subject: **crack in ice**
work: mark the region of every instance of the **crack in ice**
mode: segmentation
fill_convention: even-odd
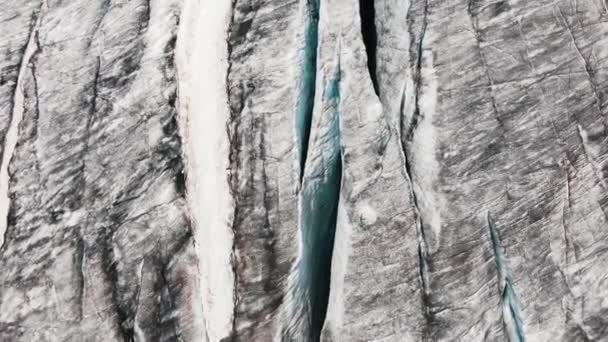
[[[515,290],[512,277],[507,267],[505,258],[501,250],[500,242],[495,225],[489,213],[487,213],[487,220],[496,267],[499,280],[499,284],[501,292],[501,298],[504,324],[511,342],[525,342],[525,338],[523,330],[523,322],[521,316],[519,299]]]
[[[316,88],[317,51],[318,45],[318,31],[320,4],[320,0],[304,0],[303,5],[304,19],[303,46],[301,52],[300,79],[298,85],[298,93],[295,117],[297,146],[299,155],[299,178],[301,183],[303,178],[308,149]]]
[[[419,39],[417,43],[416,70],[414,77],[415,87],[415,108],[411,120],[410,126],[405,136],[406,141],[412,141],[414,132],[418,125],[420,119],[421,113],[419,102],[422,85],[422,75],[423,53],[424,41],[428,24],[428,15],[429,9],[428,0],[425,0],[423,10],[423,20]]]
[[[339,106],[340,102],[340,64],[338,60],[336,73],[329,81],[323,95],[324,109],[330,112],[331,118],[322,125],[316,133],[313,143],[317,154],[311,154],[311,160],[306,170],[306,175],[303,179],[299,200],[299,218],[300,250],[297,263],[292,272],[286,308],[287,320],[281,331],[282,338],[290,340],[302,338],[306,341],[319,341],[326,314],[329,299],[331,267],[338,210],[342,180],[342,159],[341,154]]]
[[[361,22],[361,32],[367,56],[367,64],[370,76],[373,86],[375,94],[379,96],[379,87],[376,73],[377,69],[376,51],[377,49],[377,30],[375,22],[376,15],[375,12],[375,0],[359,0],[359,11]]]

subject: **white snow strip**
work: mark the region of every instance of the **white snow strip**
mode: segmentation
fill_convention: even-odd
[[[233,236],[230,223],[233,207],[227,179],[229,148],[226,126],[229,119],[229,108],[226,90],[227,54],[227,35],[231,6],[231,1],[211,1],[187,0],[183,9],[176,53],[177,57],[179,97],[180,127],[186,152],[187,174],[187,194],[194,226],[194,234],[199,263],[203,308],[209,340],[215,342],[231,334],[235,301],[234,294],[234,276],[231,263]]]
[[[4,239],[7,227],[9,210],[10,205],[9,190],[10,177],[8,173],[8,168],[16,146],[18,138],[18,129],[23,117],[24,107],[24,101],[23,80],[27,71],[27,67],[32,57],[37,50],[36,36],[40,26],[42,17],[48,10],[47,0],[43,0],[41,8],[36,21],[32,29],[20,64],[16,87],[13,102],[13,108],[10,125],[4,140],[4,149],[0,166],[0,248],[5,243]]]

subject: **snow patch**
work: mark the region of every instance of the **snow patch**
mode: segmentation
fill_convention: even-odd
[[[375,209],[368,203],[363,201],[358,204],[357,211],[361,225],[365,227],[368,227],[374,224],[377,220],[377,213]]]
[[[199,262],[203,311],[206,321],[206,329],[210,341],[218,341],[231,334],[235,301],[234,294],[234,276],[230,260],[233,242],[233,237],[229,220],[233,212],[227,177],[229,146],[226,128],[229,116],[228,100],[226,92],[227,48],[227,28],[231,5],[231,1],[209,1],[187,0],[184,5],[176,52],[178,72],[180,126],[184,143],[187,175],[187,195],[194,227],[194,235]]]
[[[22,83],[31,59],[38,49],[37,38],[38,31],[43,17],[48,10],[48,4],[43,1],[35,23],[31,30],[29,38],[20,64],[13,102],[13,108],[10,125],[5,137],[4,144],[4,149],[0,166],[0,219],[0,249],[4,243],[4,239],[8,223],[8,217],[10,205],[9,190],[10,177],[8,170],[18,139],[19,131],[19,125],[23,117],[24,109],[24,92]]]

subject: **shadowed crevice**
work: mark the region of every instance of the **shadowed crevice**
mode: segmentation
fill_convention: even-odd
[[[412,141],[414,133],[419,123],[421,114],[420,103],[420,99],[423,83],[422,77],[424,45],[424,41],[428,24],[428,17],[429,9],[428,0],[425,0],[423,4],[423,14],[421,28],[417,41],[414,41],[415,46],[414,53],[415,59],[414,63],[415,67],[414,73],[415,93],[414,111],[411,120],[408,124],[407,131],[403,134],[405,141]],[[403,123],[401,128],[403,128],[405,123]]]
[[[366,51],[367,57],[367,64],[370,76],[376,95],[379,94],[378,82],[376,73],[377,69],[376,51],[377,49],[377,33],[375,21],[375,0],[359,0],[359,10],[361,22],[361,28],[362,36]]]

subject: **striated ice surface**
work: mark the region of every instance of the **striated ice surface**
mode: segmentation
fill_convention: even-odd
[[[208,342],[608,341],[608,52],[608,7],[603,0],[224,0],[0,0],[0,341],[203,341]]]

